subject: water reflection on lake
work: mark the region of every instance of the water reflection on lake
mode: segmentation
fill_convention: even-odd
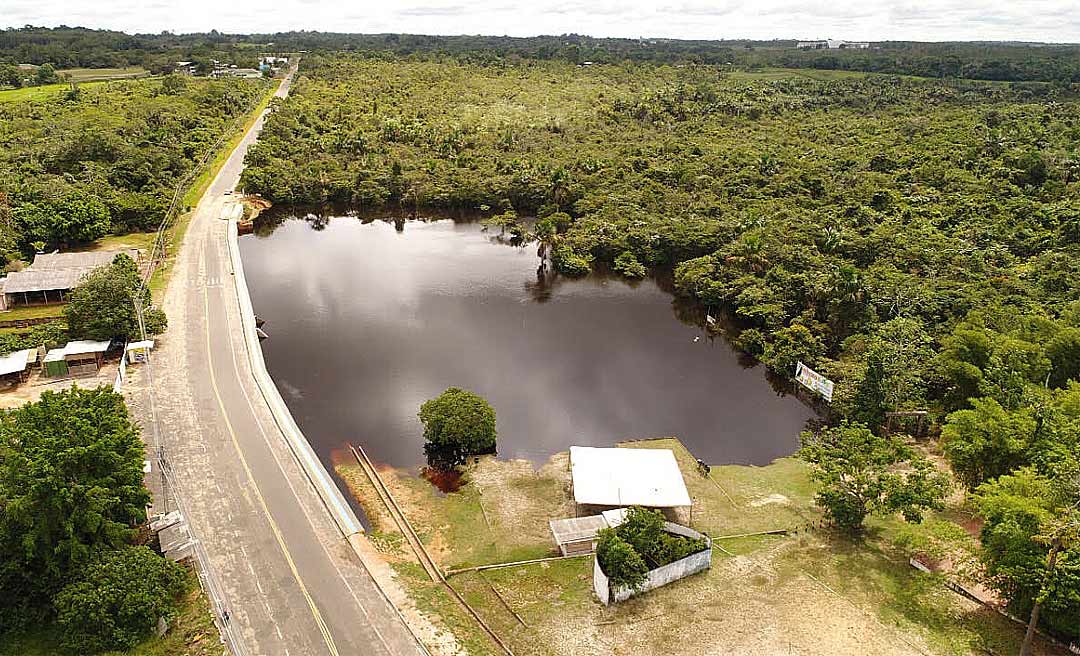
[[[255,310],[271,337],[263,342],[268,368],[305,435],[328,464],[331,450],[348,441],[362,443],[375,460],[403,467],[423,463],[422,430],[416,415],[420,404],[451,385],[470,389],[487,398],[497,411],[499,457],[541,460],[571,445],[609,445],[628,438],[678,436],[696,455],[711,463],[765,463],[796,450],[798,432],[813,413],[793,396],[780,395],[766,379],[762,366],[748,369],[723,338],[710,339],[701,328],[678,320],[671,295],[652,279],[633,284],[599,274],[577,280],[538,275],[537,246],[514,247],[498,243],[476,223],[450,221],[364,222],[348,216],[313,222],[290,218],[239,241]]]

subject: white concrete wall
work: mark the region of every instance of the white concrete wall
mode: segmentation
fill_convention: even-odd
[[[599,559],[594,556],[593,581],[594,591],[601,602],[605,605],[610,605],[610,582],[608,578],[603,572],[599,564]]]
[[[264,358],[256,331],[255,318],[239,251],[237,222],[230,219],[227,229],[228,251],[234,272],[234,280],[239,302],[243,333],[246,343],[251,370],[256,383],[274,418],[294,454],[330,512],[345,537],[363,531],[361,524],[300,430],[266,369]]]
[[[597,596],[603,604],[608,605],[613,602],[617,603],[656,588],[705,570],[711,567],[711,538],[687,527],[665,521],[665,531],[694,539],[705,539],[707,549],[664,566],[649,571],[646,581],[640,589],[622,588],[613,590],[610,581],[600,567],[598,558],[594,558],[593,585]]]

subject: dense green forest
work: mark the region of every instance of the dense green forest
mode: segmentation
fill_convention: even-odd
[[[178,37],[165,33],[157,35],[131,35],[117,31],[62,27],[53,29],[29,27],[0,30],[0,72],[4,64],[51,65],[56,68],[105,68],[139,66],[156,73],[167,73],[177,61],[209,60],[214,59],[243,66],[254,66],[261,51],[254,47],[257,41],[249,43],[244,39],[226,36],[216,32]],[[4,78],[0,74],[0,85]]]
[[[810,51],[796,49],[795,39],[703,41],[699,40],[597,38],[574,34],[522,38],[478,35],[446,36],[396,34],[349,34],[306,31],[268,34],[229,35],[216,32],[176,35],[170,33],[130,35],[114,31],[63,27],[52,29],[28,26],[0,31],[0,64],[51,64],[57,68],[141,66],[155,72],[166,72],[175,61],[216,59],[251,66],[260,51],[357,51],[429,57],[449,57],[471,62],[495,62],[508,57],[572,62],[620,63],[626,61],[662,63],[697,63],[732,66],[752,70],[768,67],[808,68],[886,73],[945,78],[1080,83],[1080,45],[884,42],[871,49]]]
[[[77,87],[44,100],[0,102],[0,264],[32,253],[35,248],[62,246],[91,241],[107,234],[157,229],[180,181],[189,175],[225,132],[230,123],[246,111],[266,88],[262,81],[189,79],[170,76],[159,80],[123,81]]]
[[[1017,543],[1033,537],[1043,515],[1071,504],[1064,492],[1037,508],[998,507],[1011,494],[996,481],[1014,472],[1058,491],[1080,471],[1080,182],[1080,102],[1068,90],[981,82],[951,82],[841,73],[750,74],[703,66],[628,63],[590,66],[535,60],[483,64],[355,55],[306,58],[304,73],[248,155],[242,184],[280,204],[344,202],[362,207],[463,208],[489,213],[489,222],[537,237],[561,273],[575,276],[605,265],[631,278],[673,268],[676,290],[735,318],[736,344],[787,378],[801,359],[838,383],[827,417],[882,429],[890,412],[926,410],[943,434],[943,451],[960,483],[992,501],[996,519],[983,540]],[[1036,542],[1022,557],[1006,547],[993,582],[1024,613],[1040,590],[1029,582],[1045,565],[1047,549]],[[1058,569],[1065,578],[1042,613],[1045,625],[1073,638],[1080,623],[1080,588],[1069,583],[1072,569]],[[536,224],[518,223],[518,215],[537,215]],[[1073,546],[1069,563],[1080,564],[1080,550]]]
[[[260,52],[309,50],[291,98],[277,102],[259,142],[249,150],[242,185],[280,204],[341,202],[364,208],[453,208],[481,212],[489,222],[541,242],[544,255],[565,276],[607,267],[628,278],[670,274],[677,292],[732,318],[732,338],[739,347],[785,378],[801,360],[837,381],[834,401],[820,406],[827,422],[870,444],[883,435],[891,412],[926,411],[950,469],[982,520],[984,579],[1022,615],[1041,603],[1041,625],[1068,639],[1080,635],[1080,284],[1080,51],[1074,46],[887,43],[866,51],[798,51],[792,43],[598,39],[569,35],[531,38],[289,33],[266,35],[134,35],[94,30],[25,28],[0,32],[0,64],[33,63],[62,67],[139,65],[161,73],[178,59],[248,62]],[[0,103],[0,252],[7,261],[34,251],[157,226],[176,187],[266,83],[169,77],[76,88],[42,101]],[[113,533],[79,541],[77,557],[62,562],[29,552],[0,573],[0,588],[25,593],[32,602],[0,618],[11,624],[78,617],[77,603],[118,604],[122,599],[89,599],[71,567],[106,576],[139,567],[144,555],[128,550],[130,535]],[[25,488],[25,456],[14,438],[0,446],[0,503]],[[42,407],[0,417],[0,433],[26,434]],[[60,415],[110,400],[73,397],[51,401]],[[8,514],[0,538],[25,534],[34,518]],[[105,646],[71,622],[68,642],[92,650]],[[2,339],[0,345],[35,344],[56,326]],[[177,582],[165,575],[156,598],[176,599]],[[893,480],[896,459],[877,463],[882,481]],[[119,435],[128,442],[126,419],[110,409]]]
[[[146,507],[151,497],[143,484],[144,445],[120,395],[105,387],[89,390],[75,387],[58,392],[44,391],[40,400],[13,410],[0,410],[0,591],[6,602],[0,605],[0,639],[24,633],[43,636],[64,648],[59,653],[86,654],[129,648],[150,637],[162,616],[169,622],[178,612],[182,595],[195,584],[194,577],[182,567],[145,547],[147,537],[136,528],[146,520]]]
[[[243,184],[279,203],[349,202],[363,206],[454,207],[540,214],[537,232],[551,243],[554,262],[563,273],[580,273],[599,261],[631,273],[645,266],[674,268],[677,288],[708,305],[733,310],[743,328],[739,344],[787,376],[798,359],[821,367],[839,379],[838,411],[877,425],[886,411],[927,407],[953,411],[983,392],[1013,400],[1024,392],[1017,382],[995,381],[957,340],[975,330],[987,340],[1025,339],[1041,349],[1025,382],[1059,387],[1078,376],[1070,345],[1080,291],[1074,284],[1080,228],[1077,188],[1080,181],[1080,106],[1071,97],[983,83],[958,84],[877,77],[755,79],[707,68],[636,65],[579,67],[558,62],[492,66],[339,57],[309,60],[291,98],[277,111],[249,156]],[[864,390],[869,360],[904,361],[885,390]]]

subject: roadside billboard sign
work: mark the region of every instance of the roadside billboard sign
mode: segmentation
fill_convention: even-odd
[[[818,393],[829,402],[831,402],[833,393],[834,383],[799,361],[797,365],[795,376],[797,381],[809,389]]]

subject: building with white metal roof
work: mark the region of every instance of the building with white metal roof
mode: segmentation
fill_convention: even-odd
[[[34,349],[27,349],[16,351],[0,358],[0,376],[24,371],[30,362],[30,356]]]
[[[37,271],[46,270],[77,269],[92,269],[111,264],[117,255],[126,254],[134,260],[138,261],[140,251],[133,249],[126,250],[107,250],[97,251],[56,253],[40,254],[36,255],[30,268]]]
[[[9,385],[15,385],[26,380],[29,376],[29,369],[31,364],[36,361],[36,350],[32,349],[25,349],[10,353],[6,356],[0,357],[0,384]]]
[[[111,343],[109,340],[100,341],[88,340],[75,340],[67,343],[63,349],[66,356],[95,353],[103,353],[108,350]]]
[[[104,354],[111,345],[111,341],[76,340],[67,343],[64,347],[50,350],[43,360],[44,371],[46,376],[53,377],[58,376],[92,374],[97,372],[103,364]]]
[[[635,505],[656,508],[688,507],[692,503],[673,451],[666,449],[605,448],[572,446],[570,450],[570,457],[573,491],[576,504],[609,507],[623,507]]]

